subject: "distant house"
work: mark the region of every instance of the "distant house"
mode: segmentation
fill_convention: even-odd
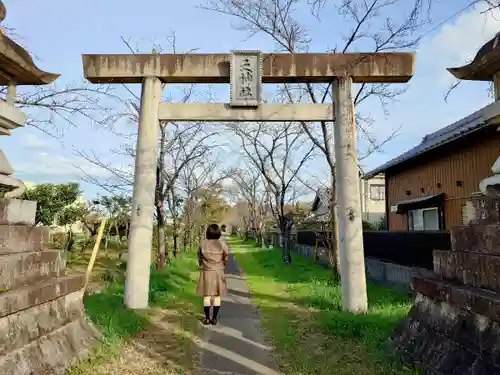
[[[362,220],[375,224],[380,222],[381,218],[385,215],[385,209],[386,205],[385,200],[385,191],[386,187],[384,174],[380,174],[366,180],[361,178],[360,183],[360,196],[362,216]],[[330,192],[331,188],[320,188],[317,192],[311,208],[312,212],[307,221],[317,220],[315,221],[328,221]]]
[[[380,174],[374,176],[369,179],[361,179],[360,186],[362,220],[375,224],[380,222],[381,218],[385,215],[386,201],[386,195],[385,174]]]
[[[65,232],[69,230],[70,230],[74,233],[83,233],[87,231],[86,227],[85,226],[82,221],[79,220],[69,226],[61,226],[57,224],[57,218],[54,218],[54,222],[53,223],[50,227],[52,232]],[[83,196],[81,195],[77,197],[76,201],[67,206],[72,206],[81,205],[85,204],[85,200]]]
[[[491,175],[491,166],[498,157],[500,149],[500,100],[489,105],[450,125],[424,137],[420,144],[365,175],[367,180],[381,173],[385,173],[386,209],[389,230],[447,230],[465,222],[465,205],[468,199],[478,193],[478,185],[481,180]]]
[[[330,194],[331,188],[319,188],[316,193],[311,209],[311,214],[307,218],[307,222],[314,221],[321,222],[325,222],[328,220],[329,208]]]

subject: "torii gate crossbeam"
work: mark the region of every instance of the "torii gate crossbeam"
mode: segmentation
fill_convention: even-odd
[[[149,276],[150,270],[158,136],[158,121],[331,121],[335,120],[336,194],[339,209],[342,298],[344,309],[355,312],[365,311],[367,307],[366,280],[359,280],[358,275],[365,273],[356,148],[356,130],[351,92],[351,83],[405,83],[413,76],[415,55],[411,53],[283,54],[261,54],[257,51],[242,51],[229,54],[166,54],[82,55],[85,76],[90,82],[114,84],[141,83],[142,88],[138,138],[137,143],[133,200],[126,281],[125,302],[129,308],[144,308],[148,307]],[[265,83],[331,83],[334,104],[260,104],[260,84]],[[161,104],[161,86],[166,83],[231,83],[231,103],[201,104]],[[241,75],[242,64],[246,64],[245,78]]]

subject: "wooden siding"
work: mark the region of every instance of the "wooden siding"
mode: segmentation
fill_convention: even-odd
[[[386,172],[387,193],[386,198],[388,202],[389,230],[408,230],[407,215],[402,215],[390,212],[390,206],[402,201],[436,194],[445,193],[444,222],[446,230],[462,223],[462,207],[474,192],[478,192],[478,185],[481,180],[491,175],[491,166],[500,154],[500,131],[493,132],[489,131],[480,137],[472,136],[465,140],[429,157],[417,159],[412,165],[398,171]],[[457,180],[462,181],[462,186],[455,185]],[[408,189],[412,193],[409,195],[405,194]],[[439,189],[438,183],[442,184]]]

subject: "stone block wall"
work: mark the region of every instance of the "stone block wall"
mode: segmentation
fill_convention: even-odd
[[[63,373],[68,366],[76,360],[87,355],[90,347],[99,334],[87,320],[83,308],[83,275],[66,276],[65,272],[66,268],[65,254],[61,251],[44,249],[44,243],[48,234],[46,229],[34,226],[36,202],[13,199],[0,201],[0,374],[19,375],[44,375],[50,373]]]
[[[475,211],[479,217],[471,221],[477,224],[456,227],[451,230],[452,249],[447,251],[438,250],[434,251],[434,275],[414,276],[412,280],[412,286],[417,296],[409,315],[394,335],[393,342],[396,352],[400,354],[404,362],[420,369],[422,374],[500,375],[500,226],[495,216],[496,208],[492,210],[491,200],[487,199],[482,203],[477,197],[473,203],[480,208]]]
[[[380,284],[393,288],[399,288],[409,290],[411,289],[411,279],[413,275],[428,275],[430,271],[415,267],[409,267],[382,261],[374,258],[365,258],[365,268],[367,279]],[[326,249],[322,247],[318,247],[316,250],[316,263],[320,264],[326,267],[330,267],[330,262],[328,253]],[[294,248],[295,252],[303,256],[310,258],[314,258],[314,246],[296,244]]]

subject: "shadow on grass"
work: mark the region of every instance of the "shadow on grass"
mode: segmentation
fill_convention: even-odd
[[[189,350],[190,344],[181,337],[178,333],[170,331],[159,331],[155,326],[154,320],[160,313],[172,325],[177,326],[180,332],[193,332],[197,329],[195,309],[194,303],[198,301],[195,292],[195,279],[196,261],[194,255],[184,254],[179,259],[175,260],[164,270],[159,272],[152,268],[149,293],[150,309],[142,311],[126,309],[124,305],[124,293],[125,287],[123,269],[119,279],[110,283],[100,292],[88,295],[84,299],[85,310],[88,316],[102,333],[102,342],[96,349],[92,358],[88,361],[76,365],[68,374],[91,374],[94,369],[111,361],[121,352],[121,348],[126,344],[134,348],[135,353],[142,358],[151,358],[145,362],[155,363],[163,372],[162,364],[167,364],[173,368],[180,368],[191,363],[194,352]],[[154,368],[144,374],[152,373],[157,374],[158,368]],[[108,370],[102,370],[104,374]]]
[[[86,296],[84,302],[87,313],[91,320],[101,328],[105,334],[111,334],[128,335],[133,334],[143,329],[148,322],[148,320],[144,313],[126,309],[124,305],[124,299],[125,281],[123,275],[120,280],[112,283],[102,292]],[[159,272],[152,268],[151,272],[150,281],[149,296],[150,306],[154,308],[166,308],[171,306],[180,301],[189,302],[194,302],[196,299],[194,288],[190,288],[193,280],[189,275],[192,264],[191,259],[182,259],[172,263],[171,266],[163,271]],[[186,267],[183,271],[179,270],[184,266]]]
[[[299,314],[311,314],[320,330],[326,335],[349,342],[353,341],[364,347],[364,351],[367,355],[379,357],[386,341],[391,335],[396,326],[406,315],[411,305],[412,296],[405,292],[388,289],[382,286],[368,283],[369,310],[366,314],[356,315],[342,311],[341,287],[338,283],[333,281],[331,271],[313,263],[310,259],[294,254],[292,264],[288,265],[283,264],[280,250],[276,249],[266,250],[257,250],[253,242],[244,242],[233,237],[229,243],[238,261],[244,270],[250,284],[253,299],[263,308],[276,315],[275,320],[280,319],[279,311],[292,304],[303,309]]]
[[[364,316],[352,324],[353,320],[346,319],[345,315],[325,314],[324,312],[304,309],[297,309],[287,305],[275,306],[263,303],[260,307],[263,326],[273,345],[280,360],[281,369],[284,374],[351,375],[416,375],[414,371],[400,366],[385,349],[384,342],[388,337],[380,334],[380,327],[375,320],[378,316]],[[378,339],[369,337],[373,331],[379,335]],[[328,320],[336,318],[336,322]],[[331,327],[330,322],[336,326]]]

